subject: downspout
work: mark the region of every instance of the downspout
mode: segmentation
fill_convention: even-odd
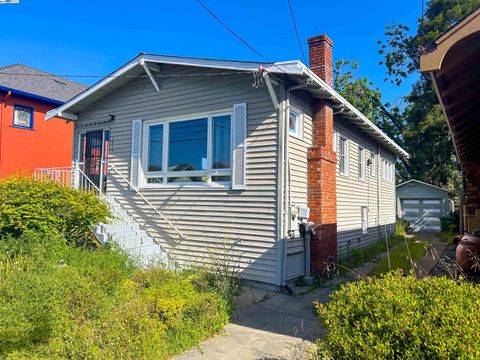
[[[277,240],[278,244],[277,255],[277,285],[282,286],[284,285],[284,279],[285,257],[286,250],[284,232],[283,233],[284,223],[283,205],[284,201],[283,197],[284,193],[283,189],[284,183],[284,158],[285,152],[284,150],[285,146],[284,142],[285,138],[284,134],[285,132],[285,110],[286,106],[285,93],[285,87],[283,83],[280,86],[280,92],[281,100],[278,113],[279,117],[278,134],[279,139],[278,143],[277,182]]]
[[[376,162],[377,160],[376,168],[376,172],[377,172],[376,176],[377,180],[377,225],[378,237],[380,240],[381,236],[381,232],[380,215],[380,168],[382,164],[382,162],[381,161],[379,166],[379,160],[381,159],[380,154],[380,145],[377,141],[377,157]]]
[[[298,89],[305,88],[307,84],[300,84],[302,85],[297,85],[286,88],[285,98],[284,119],[283,118],[284,126],[284,181],[284,185],[283,218],[283,233],[284,245],[283,262],[284,264],[282,272],[282,285],[286,285],[286,267],[288,252],[288,235],[290,220],[291,197],[290,178],[289,145],[289,133],[287,124],[288,124],[290,113],[290,92]]]

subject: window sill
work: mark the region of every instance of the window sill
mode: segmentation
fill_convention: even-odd
[[[27,127],[15,125],[11,125],[12,128],[25,130],[36,131],[33,127]]]
[[[303,141],[304,139],[304,137],[300,135],[292,133],[293,132],[289,132],[289,136],[290,136],[296,139]]]

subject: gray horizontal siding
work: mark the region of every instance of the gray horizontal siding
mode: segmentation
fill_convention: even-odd
[[[266,88],[252,88],[252,77],[243,75],[226,76],[175,78],[163,78],[159,80],[161,90],[157,93],[148,79],[135,79],[124,85],[80,113],[76,133],[103,126],[92,125],[107,118],[109,114],[115,114],[115,122],[106,126],[111,129],[112,145],[111,162],[125,177],[129,178],[131,145],[131,123],[133,119],[154,120],[233,108],[233,104],[247,102],[247,189],[243,191],[233,191],[229,188],[207,187],[161,187],[140,189],[143,195],[187,236],[183,241],[137,196],[130,192],[127,185],[115,174],[109,174],[108,193],[122,202],[174,258],[182,263],[206,263],[214,261],[220,252],[227,253],[221,257],[237,263],[243,278],[270,283],[277,283],[277,211],[277,169],[278,115],[274,109]],[[172,66],[162,66],[161,74],[178,73],[185,70]],[[196,73],[208,70],[192,69]]]
[[[337,160],[337,236],[338,248],[340,255],[344,255],[351,248],[367,246],[382,236],[385,229],[389,232],[394,231],[395,217],[395,181],[386,181],[382,179],[381,157],[385,157],[394,163],[394,156],[382,148],[377,156],[376,174],[372,177],[371,166],[367,166],[365,180],[360,180],[358,166],[359,146],[366,148],[366,160],[372,160],[372,155],[378,152],[376,143],[343,119],[335,117],[335,131],[349,138],[349,176],[339,175],[339,165]],[[368,207],[368,233],[362,235],[361,224],[361,207]]]

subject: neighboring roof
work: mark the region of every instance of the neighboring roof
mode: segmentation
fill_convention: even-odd
[[[56,103],[63,103],[85,90],[87,86],[31,67],[21,64],[14,64],[0,67],[0,89],[5,90],[10,90],[13,92],[17,92],[25,96],[31,95],[41,98],[46,101],[52,100]]]
[[[420,58],[420,71],[429,72],[438,98],[446,118],[451,134],[457,157],[463,168],[469,161],[480,161],[480,149],[478,145],[478,135],[480,131],[480,124],[477,120],[480,116],[480,103],[479,99],[480,89],[480,6],[458,22],[426,48]]]
[[[416,183],[430,187],[434,188],[438,190],[443,191],[448,193],[448,190],[444,189],[434,185],[414,179],[411,179],[396,186],[397,188],[413,182]]]
[[[383,132],[357,109],[321,79],[306,66],[298,60],[273,63],[223,60],[187,57],[169,56],[150,54],[139,54],[139,55],[63,105],[47,113],[47,119],[54,117],[63,117],[70,120],[75,120],[77,114],[89,104],[97,100],[130,80],[132,76],[137,76],[145,72],[145,63],[152,63],[178,65],[235,71],[258,72],[260,67],[278,77],[288,77],[288,80],[297,85],[304,85],[301,89],[310,92],[313,96],[331,99],[335,109],[341,111],[341,115],[365,132],[396,155],[402,157],[409,157],[408,153],[404,150]]]
[[[437,71],[441,69],[443,61],[448,51],[458,42],[468,37],[472,34],[480,30],[480,7],[477,8],[465,16],[442,35],[432,43],[427,45],[423,53],[420,58],[420,70],[423,72]]]

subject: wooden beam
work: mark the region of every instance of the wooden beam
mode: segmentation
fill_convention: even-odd
[[[142,59],[141,62],[140,62],[144,69],[157,92],[161,91],[157,83],[155,78],[153,76],[148,66],[145,61],[145,60]]]

